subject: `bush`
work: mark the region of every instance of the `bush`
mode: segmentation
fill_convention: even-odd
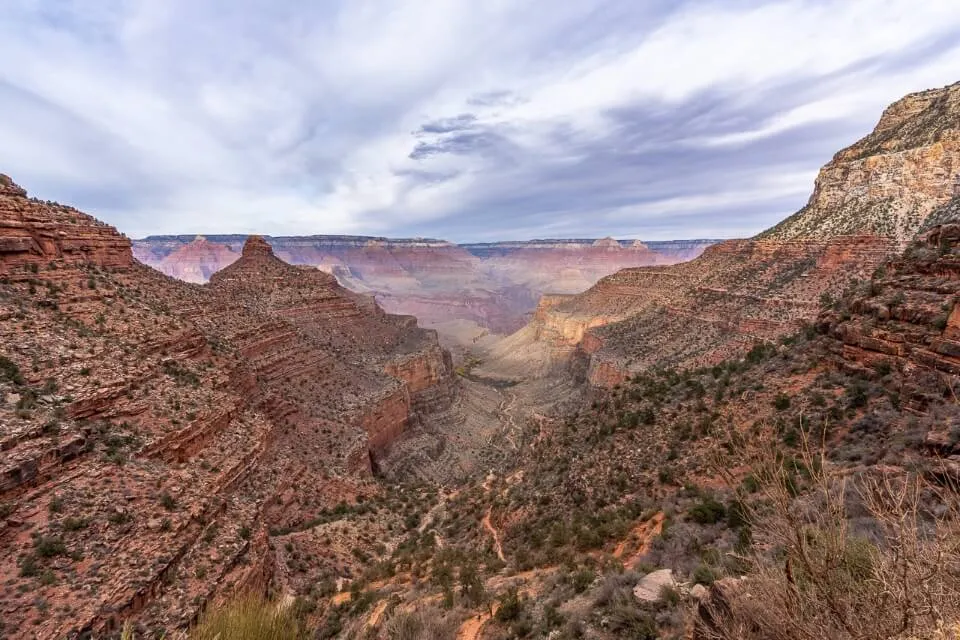
[[[727,640],[834,638],[873,640],[892,638],[945,638],[943,625],[960,620],[960,519],[960,500],[955,492],[930,484],[921,474],[879,473],[851,477],[827,463],[821,452],[815,457],[805,445],[802,463],[809,476],[808,490],[798,496],[790,482],[791,474],[784,460],[768,454],[755,471],[765,497],[763,505],[748,515],[759,542],[752,550],[747,578],[749,589],[727,589],[722,606],[712,606],[698,622],[705,629],[701,636]]]
[[[695,522],[703,525],[710,524],[714,524],[721,521],[726,515],[726,510],[723,505],[712,497],[706,497],[699,503],[691,508],[688,513],[691,519]]]
[[[20,564],[20,577],[31,577],[36,576],[39,572],[38,564],[35,555],[29,554],[23,558]]]
[[[0,379],[5,379],[17,385],[23,385],[24,381],[18,366],[10,359],[4,356],[0,356]]]
[[[500,599],[500,605],[496,613],[495,617],[498,622],[507,623],[517,620],[522,615],[524,607],[524,602],[520,597],[516,589],[510,589]]]
[[[40,557],[49,558],[67,554],[66,546],[64,542],[61,538],[54,536],[42,536],[35,540],[34,545],[36,552]]]
[[[652,615],[640,608],[639,604],[629,592],[619,596],[605,609],[604,616],[607,621],[607,627],[618,638],[629,638],[635,640],[656,640],[659,636],[656,622]]]
[[[692,575],[693,582],[696,584],[711,585],[716,580],[716,576],[712,568],[704,563],[697,566]]]
[[[582,593],[592,585],[596,577],[595,573],[588,569],[581,569],[573,574],[571,580],[572,585],[576,593]]]
[[[778,393],[773,402],[773,406],[779,411],[783,411],[787,410],[790,406],[790,397],[783,393]]]

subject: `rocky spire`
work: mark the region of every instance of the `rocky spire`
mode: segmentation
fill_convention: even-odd
[[[247,239],[243,247],[242,252],[242,257],[273,256],[272,246],[261,236],[257,235],[250,235]]]

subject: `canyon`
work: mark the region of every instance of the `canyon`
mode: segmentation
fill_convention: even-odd
[[[4,516],[0,526],[3,633],[11,636],[68,637],[108,634],[132,616],[149,628],[176,628],[190,623],[208,599],[247,587],[274,575],[275,552],[268,543],[268,530],[295,527],[321,508],[374,491],[377,462],[406,431],[457,401],[458,388],[449,354],[439,346],[435,332],[417,327],[416,318],[386,314],[368,297],[345,290],[328,272],[282,263],[262,237],[247,237],[237,258],[202,287],[177,281],[135,261],[129,241],[111,228],[71,208],[35,200],[5,176],[0,181],[0,259],[3,360],[0,490]]]
[[[799,517],[818,513],[815,480],[822,469],[839,470],[846,478],[923,479],[933,526],[954,525],[946,492],[960,476],[960,310],[960,84],[907,96],[887,108],[874,131],[837,155],[822,169],[805,208],[750,240],[662,242],[559,240],[458,245],[438,240],[356,237],[160,236],[134,241],[77,209],[34,198],[0,174],[0,576],[3,637],[84,638],[117,636],[125,624],[139,637],[185,637],[193,624],[250,592],[270,597],[269,611],[294,618],[318,638],[509,638],[716,637],[721,617],[765,592],[742,588],[792,568],[762,536],[768,486],[759,470],[771,458]],[[881,562],[856,563],[852,552],[883,537],[855,503],[837,571],[848,586]],[[943,615],[960,590],[955,580],[936,590]],[[819,553],[817,530],[802,527],[805,552]],[[849,607],[885,622],[895,609]],[[816,464],[807,457],[813,441],[821,443]],[[470,349],[448,350],[452,334]]]
[[[543,293],[579,293],[603,277],[626,267],[673,264],[694,258],[715,241],[697,240],[650,242],[582,239],[459,244],[439,240],[342,236],[267,237],[279,257],[290,264],[315,266],[336,276],[341,284],[354,291],[373,295],[387,312],[416,316],[423,327],[436,328],[463,341],[486,333],[509,334],[525,324]],[[140,261],[180,280],[197,283],[207,282],[213,274],[238,259],[245,235],[217,235],[213,236],[155,236],[133,241],[134,256]]]

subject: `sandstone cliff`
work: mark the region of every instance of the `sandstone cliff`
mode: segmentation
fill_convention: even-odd
[[[745,350],[757,340],[770,340],[791,332],[815,318],[823,301],[835,297],[857,280],[867,278],[886,256],[898,252],[934,210],[953,197],[960,160],[960,84],[908,96],[887,109],[873,133],[837,155],[821,172],[809,204],[792,217],[754,239],[723,242],[712,246],[692,262],[663,268],[627,269],[605,278],[581,295],[546,299],[521,339],[549,344],[552,352],[575,352],[589,360],[589,376],[595,384],[612,385],[655,363],[683,365],[709,364]],[[519,336],[508,341],[517,352]]]
[[[134,261],[128,240],[110,227],[68,207],[34,200],[5,176],[0,183],[0,465],[0,577],[6,586],[0,599],[5,635],[48,637],[106,636],[127,618],[137,622],[141,634],[173,630],[190,622],[205,603],[242,589],[283,582],[290,570],[269,532],[298,526],[342,500],[379,492],[370,475],[396,439],[430,412],[442,410],[456,399],[457,388],[448,354],[438,346],[436,333],[418,328],[413,318],[386,315],[371,299],[345,290],[328,273],[282,263],[263,239],[249,238],[239,258],[204,287],[180,282]]]
[[[960,82],[947,87],[910,94],[887,108],[873,132],[853,145],[840,152],[820,171],[814,191],[807,206],[760,236],[772,239],[816,238],[823,239],[839,235],[870,234],[895,238],[902,247],[912,238],[930,212],[950,199],[960,176]]]

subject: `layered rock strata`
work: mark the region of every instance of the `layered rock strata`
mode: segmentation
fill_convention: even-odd
[[[584,293],[563,298],[547,297],[524,332],[525,339],[546,343],[553,351],[575,352],[589,361],[589,377],[595,384],[610,386],[655,363],[684,366],[710,364],[742,352],[759,340],[774,340],[815,319],[823,303],[835,298],[857,281],[868,278],[886,257],[898,253],[929,216],[953,196],[960,167],[960,83],[944,88],[907,96],[886,110],[875,131],[838,155],[822,169],[809,204],[798,213],[754,239],[727,241],[711,246],[696,260],[670,267],[627,269],[605,278]]]
[[[512,242],[464,245],[429,239],[391,239],[348,236],[275,237],[269,239],[278,256],[289,263],[315,266],[334,274],[342,284],[357,292],[373,294],[388,312],[415,315],[424,326],[436,326],[453,321],[466,321],[495,332],[510,333],[524,324],[541,294],[548,290],[572,293],[582,291],[604,276],[625,267],[676,263],[697,256],[713,241],[703,240],[648,243],[607,239]],[[189,282],[203,282],[237,258],[246,236],[212,236],[204,239],[185,236],[157,236],[134,242],[134,254],[139,260],[175,277]]]
[[[249,238],[235,260],[204,287],[180,282],[134,261],[129,241],[110,227],[68,207],[34,200],[5,176],[0,182],[0,510],[0,577],[5,585],[0,601],[5,634],[15,637],[104,637],[129,618],[137,625],[138,635],[179,629],[194,619],[204,604],[243,589],[281,582],[287,574],[269,531],[298,526],[321,508],[377,489],[370,479],[378,458],[427,412],[442,410],[456,398],[457,388],[448,354],[438,347],[436,333],[418,328],[413,318],[387,315],[370,298],[347,291],[329,273],[282,263],[262,238]]]

